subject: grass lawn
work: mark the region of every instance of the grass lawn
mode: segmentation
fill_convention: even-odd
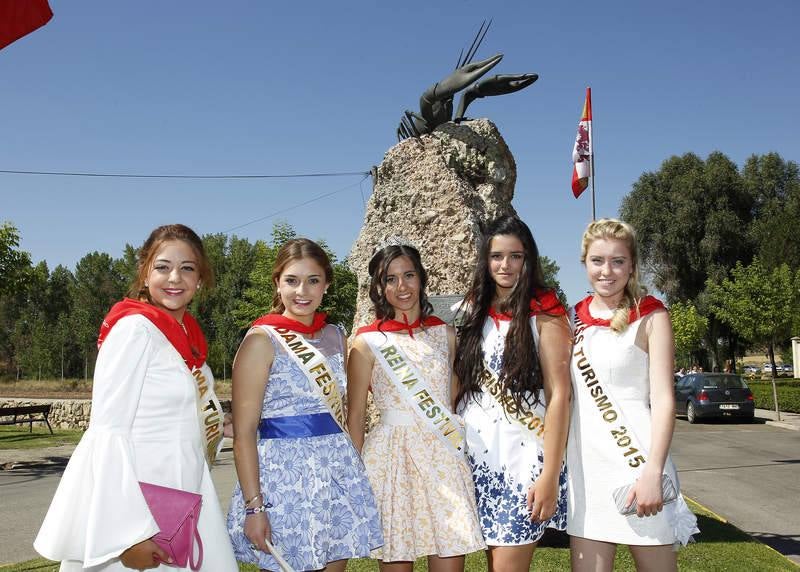
[[[797,571],[797,566],[770,548],[756,541],[738,529],[689,500],[690,508],[698,515],[698,525],[702,532],[696,542],[680,551],[678,562],[680,571],[701,571],[705,572],[739,570],[746,570],[750,572]],[[569,552],[566,547],[540,548],[536,552],[531,570],[550,572],[569,570]],[[0,567],[0,571],[13,572],[53,571],[58,569],[55,564],[42,559],[37,559],[10,566]],[[618,549],[614,571],[631,571],[635,570],[629,551],[625,547]],[[349,562],[347,570],[353,572],[378,572],[377,561],[361,559]],[[466,572],[483,572],[486,568],[486,559],[482,552],[467,556]],[[428,570],[425,559],[420,559],[415,564],[415,571]],[[241,566],[240,570],[249,572],[258,570],[251,566]]]
[[[77,443],[83,434],[82,430],[71,430],[53,429],[55,434],[51,435],[45,424],[34,422],[32,432],[29,432],[27,424],[21,427],[8,425],[0,426],[0,449],[33,449]]]

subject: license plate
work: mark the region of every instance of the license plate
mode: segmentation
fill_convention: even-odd
[[[721,406],[720,404],[720,409],[727,410],[738,410],[740,405],[736,404],[722,404]]]

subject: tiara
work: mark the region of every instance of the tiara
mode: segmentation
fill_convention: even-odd
[[[406,246],[418,251],[418,247],[412,242],[404,237],[399,235],[391,235],[383,239],[382,242],[377,245],[373,251],[373,256],[384,249],[391,246]]]

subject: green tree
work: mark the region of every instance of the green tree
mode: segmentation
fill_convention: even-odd
[[[198,300],[196,313],[209,340],[209,353],[208,362],[216,376],[228,377],[230,364],[247,327],[238,321],[234,313],[245,290],[249,284],[249,276],[255,260],[255,248],[249,241],[234,236],[229,239],[224,233],[203,236],[204,246],[215,275],[216,287]]]
[[[800,220],[800,172],[797,164],[791,161],[784,161],[778,153],[770,153],[762,156],[753,155],[746,161],[742,173],[744,187],[753,198],[754,210],[754,219],[751,227],[750,234],[761,262],[768,270],[775,268],[786,262],[793,269],[800,269],[800,242],[796,238],[797,221]]]
[[[239,325],[244,328],[248,327],[258,317],[270,311],[275,290],[275,286],[272,280],[272,271],[274,264],[276,251],[265,242],[258,240],[254,246],[254,257],[252,269],[248,275],[249,283],[242,293],[242,297],[236,307],[235,314]]]
[[[692,301],[701,313],[711,317],[705,340],[715,366],[723,361],[717,340],[726,339],[725,345],[731,353],[737,348],[728,326],[720,321],[709,311],[705,290],[707,281],[720,282],[738,261],[750,263],[753,249],[748,230],[752,217],[753,198],[744,187],[736,165],[722,153],[713,152],[704,160],[691,153],[666,159],[657,172],[644,173],[634,185],[632,190],[623,200],[620,212],[622,218],[633,225],[637,232],[642,270],[656,288],[665,294],[669,304],[679,301]]]
[[[694,305],[690,303],[675,302],[669,307],[669,312],[674,334],[676,353],[679,365],[686,367],[690,366],[692,352],[698,350],[708,328],[708,318],[699,314]]]
[[[16,228],[10,222],[5,222],[0,225],[0,297],[12,294],[22,283],[31,264],[30,255],[26,252],[18,250],[20,237]]]
[[[545,283],[550,287],[554,288],[559,299],[564,306],[568,308],[568,300],[560,285],[558,278],[558,273],[561,269],[554,260],[546,256],[539,256],[544,276]]]
[[[107,253],[92,252],[84,256],[76,265],[72,290],[73,310],[70,318],[73,328],[74,338],[79,348],[79,354],[83,359],[84,377],[88,378],[92,373],[89,368],[96,356],[96,341],[100,326],[105,315],[113,304],[122,299],[128,287],[127,278],[120,273],[119,267]]]
[[[755,343],[766,345],[773,370],[773,377],[777,375],[774,352],[775,347],[789,336],[791,326],[798,308],[798,280],[785,263],[771,271],[767,270],[757,257],[747,267],[738,262],[731,272],[731,277],[725,279],[719,284],[708,281],[709,301],[711,309],[720,320],[728,324],[743,337]]]

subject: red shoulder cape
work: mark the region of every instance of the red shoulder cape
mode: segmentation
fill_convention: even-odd
[[[312,323],[310,326],[298,321],[276,313],[268,314],[263,315],[252,323],[252,326],[266,325],[276,327],[285,328],[289,330],[304,334],[313,334],[322,329],[326,324],[327,313],[322,312],[316,312]]]
[[[362,327],[357,330],[356,335],[363,333],[372,331],[387,332],[408,331],[413,338],[413,330],[421,326],[430,327],[442,325],[447,325],[442,320],[435,316],[430,316],[421,321],[418,319],[412,323],[406,323],[391,319],[379,319],[374,321],[370,324]]]
[[[594,318],[589,311],[589,306],[594,296],[589,295],[575,305],[575,313],[586,326],[610,327],[610,319],[604,319]],[[641,299],[638,305],[638,316],[636,307],[630,309],[629,316],[629,324],[653,312],[666,307],[663,303],[655,297],[649,295]]]
[[[207,355],[207,341],[197,321],[188,312],[184,313],[183,322],[186,331],[177,320],[165,311],[151,304],[128,298],[127,297],[113,306],[104,319],[100,328],[97,345],[99,349],[113,327],[121,318],[131,315],[142,315],[152,322],[167,338],[183,358],[190,370],[201,367],[205,362]]]

